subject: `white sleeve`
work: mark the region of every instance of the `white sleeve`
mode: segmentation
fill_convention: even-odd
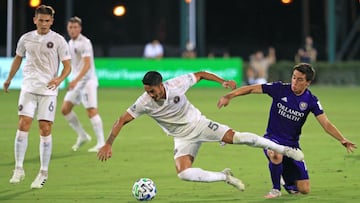
[[[128,108],[127,111],[132,117],[136,118],[146,113],[145,102],[145,98],[147,95],[146,91],[145,93],[138,98],[133,105]]]
[[[60,39],[60,44],[58,48],[58,52],[60,60],[63,61],[70,59],[71,59],[71,57],[68,44],[64,38],[60,35],[61,36]]]
[[[18,56],[24,57],[25,55],[26,49],[24,45],[24,34],[19,40],[17,44],[16,53]]]
[[[91,57],[93,55],[92,52],[92,45],[90,41],[91,40],[85,40],[83,44],[82,42],[82,47],[81,54],[82,58],[87,57]]]

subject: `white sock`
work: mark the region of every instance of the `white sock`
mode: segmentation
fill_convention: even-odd
[[[270,140],[249,132],[245,132],[239,133],[241,132],[235,132],[233,139],[233,143],[236,144],[245,144],[250,146],[262,148],[266,149],[270,149],[279,153],[284,153],[285,146],[281,145],[278,144]]]
[[[83,128],[80,122],[75,113],[76,112],[71,111],[70,113],[64,116],[65,118],[68,122],[71,127],[77,132],[78,136],[82,136],[85,137],[87,133],[86,132]]]
[[[189,181],[202,182],[209,182],[222,181],[226,180],[226,177],[224,173],[220,172],[218,172],[206,171],[200,168],[188,168],[178,174],[178,177],[183,180]]]
[[[39,147],[40,155],[40,162],[41,166],[40,170],[43,171],[48,171],[48,168],[51,156],[52,150],[52,138],[51,134],[47,136],[40,136],[40,143]]]
[[[15,168],[23,168],[23,164],[25,155],[27,149],[28,141],[28,132],[17,130],[16,134],[14,147],[15,161]]]
[[[104,139],[103,125],[102,120],[99,114],[93,116],[90,120],[97,139],[97,145],[102,146],[103,146],[105,142]]]

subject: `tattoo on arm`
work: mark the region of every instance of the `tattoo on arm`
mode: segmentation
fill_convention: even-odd
[[[116,137],[116,135],[114,135],[111,133],[108,138],[106,142],[108,144],[112,145]]]

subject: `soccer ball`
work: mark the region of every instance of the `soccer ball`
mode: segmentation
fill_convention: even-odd
[[[157,191],[156,190],[156,186],[154,182],[149,178],[139,178],[134,184],[132,188],[132,192],[134,197],[138,200],[141,201],[145,201],[152,200],[155,196]]]

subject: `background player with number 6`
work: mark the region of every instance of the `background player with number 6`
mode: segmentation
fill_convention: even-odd
[[[23,34],[18,42],[15,56],[7,79],[4,83],[4,90],[7,92],[12,79],[20,67],[23,57],[26,57],[26,62],[23,71],[24,78],[22,84],[18,104],[18,113],[19,117],[18,128],[15,140],[15,167],[13,175],[9,182],[13,184],[21,182],[25,178],[25,174],[23,164],[27,148],[29,131],[35,114],[37,114],[37,119],[39,123],[40,137],[40,160],[41,166],[38,175],[32,183],[30,188],[42,188],[48,177],[48,168],[52,151],[52,125],[54,121],[57,101],[58,87],[63,80],[68,76],[71,70],[70,57],[68,46],[64,38],[50,29],[51,25],[53,24],[55,11],[49,6],[42,5],[35,9],[35,14],[33,21],[37,28],[36,30]],[[59,64],[60,60],[64,66],[60,76],[58,76]]]

